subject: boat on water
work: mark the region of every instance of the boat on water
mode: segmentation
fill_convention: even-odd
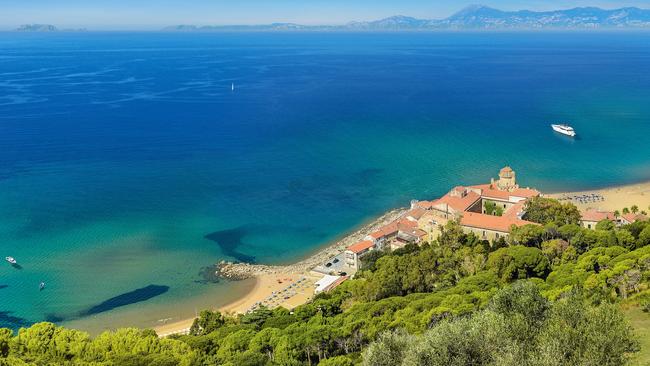
[[[550,126],[554,129],[553,130],[557,132],[571,137],[575,137],[576,133],[574,129],[570,126],[566,124],[553,124]]]
[[[17,264],[17,262],[13,257],[9,256],[5,257],[6,261],[12,264]]]
[[[234,91],[235,89],[234,83],[231,83],[231,91]]]
[[[44,290],[46,285],[45,286],[45,282],[40,282],[39,285],[39,289],[40,291]]]

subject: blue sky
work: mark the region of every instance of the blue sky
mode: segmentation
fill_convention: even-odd
[[[650,7],[650,0],[488,0],[480,1],[450,0],[0,0],[0,28],[7,29],[26,23],[45,23],[65,27],[85,27],[91,29],[154,29],[173,24],[255,24],[275,22],[292,22],[304,24],[339,24],[354,20],[372,20],[398,14],[424,18],[443,18],[468,5],[478,3],[506,10],[528,9],[533,10],[549,10],[582,6],[597,6],[605,8],[616,8],[626,6]]]

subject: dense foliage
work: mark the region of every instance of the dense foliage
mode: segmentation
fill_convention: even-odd
[[[93,339],[84,333],[44,323],[37,324],[14,335],[8,330],[0,331],[0,365],[316,365],[389,364],[420,365],[488,365],[497,364],[548,365],[565,364],[613,365],[624,364],[636,345],[630,330],[615,304],[620,301],[646,303],[650,300],[648,281],[650,271],[650,223],[641,222],[619,228],[604,221],[594,230],[583,229],[575,219],[574,207],[545,199],[530,204],[531,220],[541,223],[515,229],[509,239],[489,243],[467,234],[453,221],[444,227],[438,241],[420,246],[409,246],[391,253],[376,252],[364,258],[364,270],[335,290],[293,310],[264,309],[234,318],[208,311],[203,312],[193,326],[190,335],[159,339],[152,332],[129,329],[105,333]]]

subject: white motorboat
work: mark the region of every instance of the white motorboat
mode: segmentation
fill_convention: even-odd
[[[553,130],[557,132],[571,137],[575,137],[576,133],[574,129],[570,126],[565,124],[553,124],[550,126],[554,129]]]
[[[5,258],[7,262],[11,263],[12,264],[17,264],[17,262],[13,257],[9,256]]]

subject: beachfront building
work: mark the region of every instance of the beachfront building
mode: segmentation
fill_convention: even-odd
[[[635,213],[629,213],[627,214],[623,214],[620,218],[621,224],[625,225],[634,223],[638,221],[645,221],[649,219],[646,215]]]
[[[317,294],[330,291],[337,287],[349,278],[348,276],[340,276],[326,275],[315,283],[315,288],[314,292]]]
[[[498,180],[492,179],[490,183],[470,186],[457,186],[442,197],[433,201],[414,201],[411,206],[413,210],[420,209],[426,211],[419,220],[419,228],[427,232],[429,241],[435,240],[440,233],[440,226],[444,226],[449,220],[458,220],[466,233],[475,233],[480,238],[486,240],[493,240],[508,236],[513,225],[520,226],[533,223],[523,220],[526,200],[540,195],[539,191],[529,188],[522,188],[517,184],[515,172],[508,166],[500,170]]]
[[[368,240],[364,240],[347,247],[344,253],[345,257],[345,265],[356,270],[360,269],[361,265],[360,259],[366,254],[371,251],[377,249],[375,242]]]
[[[611,221],[618,226],[631,224],[638,221],[643,221],[648,219],[645,215],[632,213],[624,214],[617,217],[613,212],[591,208],[581,212],[581,218],[582,226],[589,229],[595,229],[597,223],[603,220],[607,220]]]
[[[588,209],[581,212],[581,218],[582,226],[588,229],[595,229],[598,222],[605,220],[609,220],[613,222],[618,225],[619,221],[613,212],[596,209]]]

